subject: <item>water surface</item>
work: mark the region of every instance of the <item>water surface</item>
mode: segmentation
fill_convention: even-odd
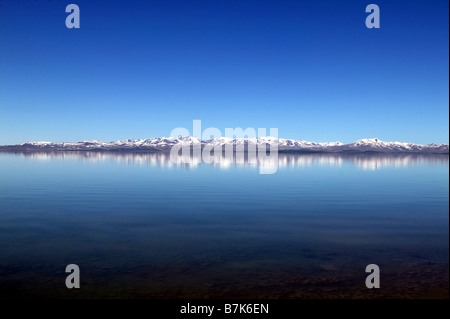
[[[0,295],[15,298],[268,298],[355,298],[394,297],[409,298],[448,297],[449,233],[449,155],[398,155],[280,154],[278,172],[272,175],[259,175],[258,162],[223,161],[219,164],[190,163],[181,165],[172,165],[167,154],[84,152],[32,153],[0,153]],[[81,288],[69,290],[65,286],[65,266],[76,263],[81,269]],[[365,286],[365,266],[373,263],[381,268],[381,288],[369,290]]]

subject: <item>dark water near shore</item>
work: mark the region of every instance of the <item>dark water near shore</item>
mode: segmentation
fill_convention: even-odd
[[[448,297],[449,276],[449,155],[398,155],[280,154],[278,172],[272,175],[259,175],[257,162],[208,164],[194,163],[173,165],[166,154],[74,152],[0,154],[0,295],[13,298],[258,298],[355,298],[394,297],[407,298]],[[381,288],[369,290],[365,286],[365,266],[373,263],[379,265],[381,272]],[[65,286],[65,266],[76,263],[81,269],[81,288],[69,290]]]

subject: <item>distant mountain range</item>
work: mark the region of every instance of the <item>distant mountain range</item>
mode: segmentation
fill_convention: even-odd
[[[207,146],[207,144],[225,149],[227,145],[235,150],[242,149],[242,145],[246,149],[252,144],[264,145],[268,146],[277,142],[279,152],[371,152],[394,153],[424,153],[445,154],[449,153],[449,144],[434,144],[422,145],[410,143],[398,142],[388,142],[377,139],[364,139],[348,144],[344,144],[339,142],[321,143],[311,142],[299,140],[265,137],[244,139],[220,138],[203,141],[195,137],[187,136],[185,137],[168,137],[141,139],[131,139],[113,142],[91,141],[85,141],[70,143],[36,142],[29,142],[21,144],[0,146],[0,151],[141,151],[152,152],[169,151],[175,145]]]

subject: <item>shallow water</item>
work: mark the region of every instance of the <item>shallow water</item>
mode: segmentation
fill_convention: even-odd
[[[394,297],[408,298],[448,297],[449,275],[449,155],[399,155],[279,154],[278,172],[271,175],[259,175],[259,162],[238,163],[223,161],[219,164],[192,163],[172,165],[167,154],[76,152],[48,153],[0,153],[0,294],[7,297],[78,298],[351,298]],[[381,288],[368,290],[365,285],[365,266],[374,263],[381,268]],[[81,269],[81,288],[69,290],[65,286],[65,266],[76,263]]]

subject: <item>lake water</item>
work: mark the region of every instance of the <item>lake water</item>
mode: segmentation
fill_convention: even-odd
[[[71,152],[49,153],[0,153],[0,294],[7,297],[75,298],[342,298],[400,297],[405,298],[448,297],[449,277],[449,155],[396,155],[280,154],[278,172],[271,175],[259,175],[258,163],[185,164],[173,165],[166,154]],[[68,290],[65,285],[65,266],[76,263],[81,269],[81,288]],[[376,263],[381,269],[381,289],[366,289],[365,266]]]

